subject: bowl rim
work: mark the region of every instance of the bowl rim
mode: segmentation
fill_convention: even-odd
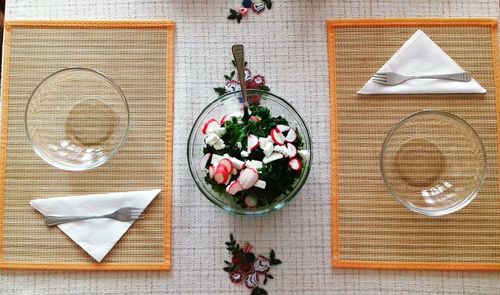
[[[487,173],[487,157],[484,145],[479,135],[471,125],[463,119],[456,115],[446,111],[431,109],[424,109],[410,114],[402,119],[396,124],[393,126],[385,138],[380,152],[379,167],[386,187],[394,198],[408,209],[417,213],[431,217],[435,217],[444,216],[458,211],[462,209],[475,199],[483,184]],[[414,117],[415,117],[427,114],[445,116],[461,124],[471,131],[476,140],[479,144],[484,159],[482,167],[481,179],[471,191],[468,196],[458,203],[448,208],[436,210],[431,210],[421,209],[408,203],[403,201],[388,183],[387,176],[384,169],[384,160],[383,160],[386,147],[393,134],[402,126]]]
[[[130,124],[130,112],[127,100],[121,88],[109,77],[105,74],[97,70],[84,67],[70,67],[58,70],[45,77],[35,88],[32,92],[25,107],[24,118],[24,126],[30,145],[37,155],[50,165],[63,170],[72,171],[84,171],[96,168],[102,165],[111,159],[122,147],[125,143],[128,136]],[[102,78],[112,86],[118,93],[121,98],[126,111],[126,124],[123,136],[121,137],[120,141],[106,157],[102,160],[98,161],[91,165],[86,167],[80,167],[72,165],[67,165],[51,159],[48,155],[38,148],[36,144],[34,144],[32,137],[28,129],[28,112],[33,98],[38,89],[48,80],[55,76],[65,72],[78,72],[80,71],[89,72],[97,75]]]
[[[192,140],[198,131],[195,127],[197,122],[201,119],[203,115],[208,109],[229,97],[233,97],[242,91],[235,91],[223,94],[208,104],[200,113],[195,120],[188,137],[187,148],[188,167],[192,178],[198,188],[205,197],[207,199],[218,207],[224,209],[224,211],[240,215],[249,216],[263,216],[277,211],[294,199],[307,180],[311,169],[313,156],[312,149],[313,146],[309,131],[305,122],[300,115],[292,105],[284,99],[270,92],[261,90],[249,89],[247,91],[248,95],[261,94],[269,96],[281,102],[293,111],[305,128],[301,135],[306,138],[309,144],[309,150],[310,154],[306,165],[303,166],[305,169],[301,178],[303,179],[287,196],[280,201],[262,209],[248,210],[231,207],[219,201],[206,192],[202,186],[196,179],[192,163],[193,160],[190,156],[190,148],[192,144]]]

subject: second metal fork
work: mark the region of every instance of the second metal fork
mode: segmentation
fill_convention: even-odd
[[[105,218],[109,218],[124,222],[136,220],[142,218],[142,209],[129,207],[125,207],[117,210],[111,213],[102,215],[90,216],[67,216],[49,215],[45,217],[45,222],[47,226],[52,226],[65,223],[84,220],[90,219]]]
[[[465,82],[471,81],[471,77],[470,73],[466,72],[450,74],[430,75],[413,75],[415,76],[404,75],[394,72],[378,72],[373,75],[372,80],[373,82],[387,86],[394,86],[402,83],[408,80],[415,79],[438,79],[458,81]]]

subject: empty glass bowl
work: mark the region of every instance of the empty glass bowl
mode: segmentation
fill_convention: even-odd
[[[119,87],[106,76],[92,69],[80,68],[70,68],[53,73],[42,81],[33,92],[27,104],[25,115],[25,126],[28,137],[35,152],[48,163],[60,169],[75,171],[91,169],[103,164],[115,154],[125,142],[127,135],[129,123],[129,112],[127,102],[123,93]]]
[[[452,114],[440,111],[425,110],[413,114],[399,122],[390,132],[384,141],[381,153],[381,168],[384,181],[391,194],[409,209],[428,216],[442,216],[460,210],[471,202],[476,196],[484,180],[486,172],[486,155],[483,144],[478,135],[470,125],[460,118]]]
[[[312,157],[312,151],[308,161],[305,161],[298,179],[293,183],[290,191],[277,198],[275,202],[266,206],[254,208],[243,208],[235,202],[235,198],[224,191],[216,191],[205,181],[206,173],[199,165],[203,156],[202,150],[204,145],[204,137],[201,131],[204,123],[211,118],[221,118],[227,114],[233,114],[242,108],[241,97],[241,92],[237,91],[223,95],[211,103],[204,109],[195,122],[189,136],[187,149],[188,163],[189,169],[196,184],[206,198],[219,207],[229,212],[246,215],[258,215],[271,212],[279,209],[292,200],[302,187],[307,179],[311,167]],[[267,92],[256,90],[248,90],[248,96],[250,101],[256,97],[260,97],[260,105],[267,107],[273,116],[281,116],[287,119],[291,126],[296,128],[303,141],[303,149],[311,151],[311,141],[308,130],[303,120],[294,108],[282,98]]]

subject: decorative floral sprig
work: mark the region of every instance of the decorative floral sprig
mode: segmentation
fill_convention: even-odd
[[[267,91],[270,91],[270,88],[266,84],[265,77],[259,74],[252,76],[250,69],[246,68],[248,62],[245,62],[245,68],[244,70],[247,89],[255,89]],[[217,92],[219,96],[231,92],[241,90],[239,81],[235,79],[235,72],[234,70],[228,75],[224,75],[225,81],[226,79],[226,84],[222,87],[214,87],[215,92]],[[232,63],[235,68],[235,63],[233,59]]]
[[[271,10],[273,4],[272,0],[262,0],[262,2],[256,3],[258,2],[254,2],[251,0],[243,0],[242,3],[242,8],[241,6],[238,10],[232,9],[230,9],[230,13],[228,17],[227,18],[231,20],[235,20],[239,23],[241,22],[242,18],[248,14],[249,9],[253,10],[255,13],[259,14],[263,12],[266,8]]]
[[[245,242],[242,248],[234,239],[233,235],[230,233],[230,241],[226,242],[227,249],[232,255],[231,261],[224,260],[226,266],[222,269],[230,274],[229,279],[235,284],[244,281],[246,286],[250,289],[252,289],[251,295],[268,295],[267,291],[259,286],[260,281],[260,277],[264,276],[263,285],[267,284],[268,280],[274,278],[269,272],[271,266],[281,264],[281,260],[276,258],[274,250],[270,250],[269,258],[261,255],[256,256],[252,251],[253,248],[251,244],[247,242]]]

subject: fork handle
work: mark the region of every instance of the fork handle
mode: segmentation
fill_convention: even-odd
[[[80,221],[83,220],[101,218],[108,218],[108,215],[96,216],[53,216],[49,215],[44,218],[44,220],[47,226],[52,226],[70,222]]]
[[[467,82],[471,80],[471,76],[468,72],[464,72],[462,73],[447,74],[429,75],[425,75],[413,76],[410,78],[415,79],[438,79],[449,80]]]

